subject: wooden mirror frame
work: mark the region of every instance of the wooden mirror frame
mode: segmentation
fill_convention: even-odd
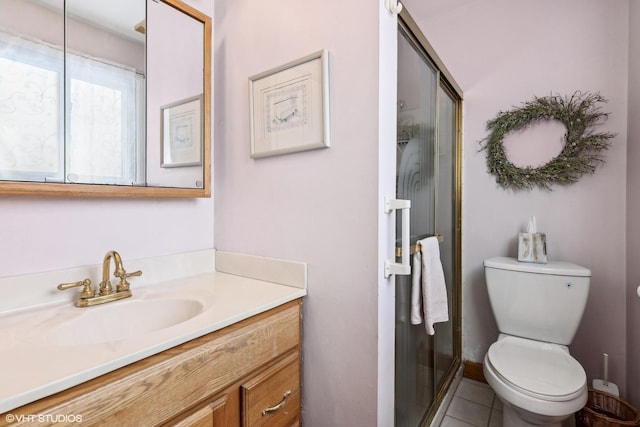
[[[0,181],[0,195],[25,195],[48,196],[85,197],[139,198],[143,197],[156,198],[206,198],[211,197],[211,59],[212,27],[211,18],[203,13],[179,0],[160,0],[168,5],[202,23],[204,28],[203,110],[203,188],[156,187],[97,184],[52,183],[38,182]]]

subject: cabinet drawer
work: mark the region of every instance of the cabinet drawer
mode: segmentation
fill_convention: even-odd
[[[242,427],[277,426],[288,426],[299,417],[300,409],[300,366],[299,355],[296,351],[277,363],[246,382],[241,387],[242,409]]]

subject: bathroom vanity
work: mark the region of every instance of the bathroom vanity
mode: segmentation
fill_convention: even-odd
[[[76,425],[79,418],[84,425],[120,425],[232,426],[260,426],[266,424],[277,426],[294,426],[299,422],[300,400],[300,300],[296,300],[215,332],[180,345],[54,395],[10,411],[0,419],[0,425],[49,425]]]
[[[183,268],[197,274],[137,288],[135,281],[131,281],[132,297],[99,307],[77,308],[68,300],[22,312],[1,314],[3,323],[0,339],[11,345],[1,348],[0,425],[96,425],[263,426],[296,426],[300,423],[301,321],[301,297],[306,294],[306,265],[232,254],[221,255],[216,271],[199,271],[194,257],[206,260],[213,257],[214,250],[150,262],[130,262],[132,268],[152,271],[154,267],[174,271]],[[152,322],[144,326],[147,317],[162,318],[161,310],[184,314],[159,328]],[[103,336],[99,319],[108,318],[110,313],[116,313],[116,324],[109,323],[108,330],[123,330],[119,334]],[[82,321],[93,323],[91,333],[83,339]],[[128,302],[137,315],[127,319]],[[198,311],[183,301],[200,303]],[[57,294],[69,299],[67,291]],[[148,283],[156,281],[151,272]],[[79,333],[66,333],[71,328]]]

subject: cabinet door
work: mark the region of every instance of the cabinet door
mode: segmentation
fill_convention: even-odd
[[[208,405],[187,416],[181,420],[172,425],[175,427],[214,427],[213,420],[213,410],[210,405]]]
[[[226,395],[188,415],[174,423],[169,423],[173,427],[229,427],[227,421],[229,417],[235,415],[227,411],[230,410],[227,397]]]
[[[300,369],[299,354],[295,352],[269,368],[260,373],[245,383],[241,387],[242,409],[242,427],[281,426],[289,426],[298,418],[300,411]]]

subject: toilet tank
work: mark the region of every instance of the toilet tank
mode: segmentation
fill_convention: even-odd
[[[589,269],[567,262],[549,262],[545,264],[523,263],[514,258],[497,257],[484,260],[485,275],[490,302],[500,332],[521,337],[565,345],[569,345],[573,339],[583,315],[587,300],[591,274]]]

